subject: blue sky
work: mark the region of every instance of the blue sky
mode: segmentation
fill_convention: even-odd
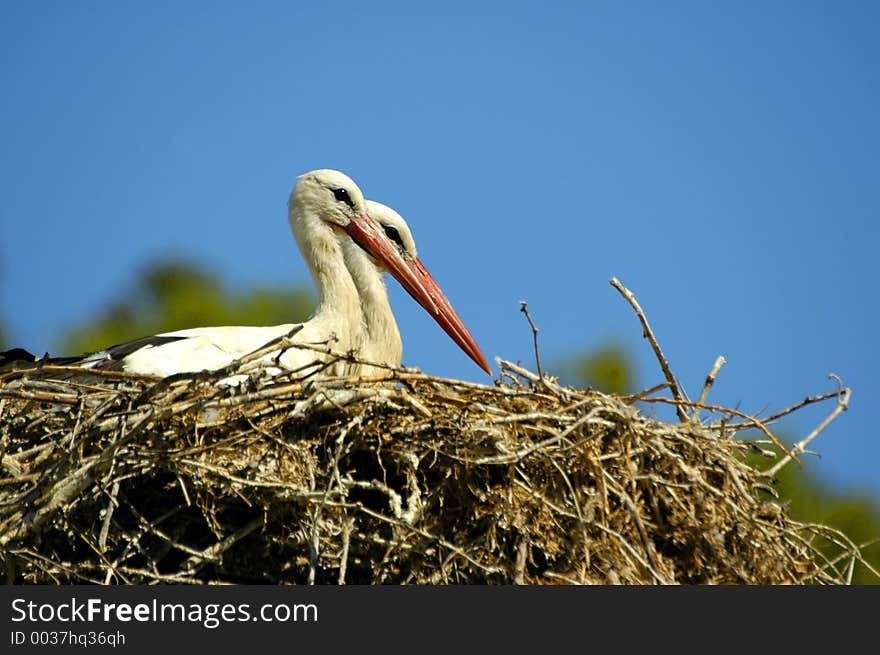
[[[185,255],[215,267],[235,289],[258,284],[311,283],[287,227],[285,203],[296,175],[322,166],[344,170],[373,198],[397,208],[410,221],[420,253],[486,352],[533,365],[531,336],[517,302],[526,299],[538,324],[544,362],[615,340],[634,349],[644,387],[663,379],[631,310],[607,283],[615,275],[637,294],[677,375],[693,397],[718,354],[728,359],[709,400],[749,411],[773,410],[834,387],[826,375],[834,371],[853,389],[852,407],[813,444],[822,456],[808,467],[841,489],[868,488],[880,500],[880,445],[873,408],[880,397],[876,340],[880,188],[880,43],[876,37],[880,5],[870,2],[394,3],[46,2],[4,3],[0,34],[0,130],[0,315],[12,343],[37,351],[54,350],[65,330],[86,320],[129,286],[144,263],[171,255]],[[405,341],[405,363],[435,374],[487,379],[394,283],[391,296]],[[792,436],[803,437],[832,407],[799,412],[784,424]]]

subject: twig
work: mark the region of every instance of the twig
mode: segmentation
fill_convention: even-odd
[[[114,455],[143,429],[152,415],[152,410],[131,428],[126,431],[126,424],[122,424],[119,438],[105,447],[99,455],[81,466],[67,478],[57,483],[51,491],[50,500],[26,520],[20,521],[16,527],[0,533],[0,546],[5,546],[15,539],[21,539],[37,530],[74,498],[84,491],[102,472],[113,460]]]
[[[536,367],[539,378],[543,380],[544,376],[540,362],[538,338],[538,334],[539,330],[535,324],[528,310],[526,301],[522,300],[520,301],[520,310],[525,316],[531,328],[533,336]]]
[[[348,562],[351,536],[355,523],[354,518],[347,517],[344,524],[342,539],[342,547],[340,557],[340,563],[337,584],[344,585]]]
[[[618,290],[634,309],[643,327],[643,335],[650,343],[658,360],[673,396],[677,401],[684,402],[680,388],[658,343],[643,311],[632,292],[623,285],[617,278],[613,277],[610,281],[611,285]],[[689,417],[683,406],[677,404],[676,411],[682,423],[688,421]]]
[[[637,393],[619,396],[621,399],[628,403],[632,403],[649,396],[654,393],[669,387],[668,382],[663,382]]]
[[[663,585],[672,584],[639,554],[637,550],[624,538],[622,534],[615,530],[598,522],[592,524],[602,531],[616,538],[619,544],[637,560],[652,576],[659,584]]]
[[[706,379],[700,396],[698,400],[698,406],[694,409],[693,418],[694,422],[699,420],[700,405],[704,403],[720,369],[726,362],[725,358],[719,355]]]
[[[259,517],[249,522],[237,530],[233,533],[197,554],[193,554],[183,565],[185,572],[191,574],[196,572],[207,563],[219,561],[220,555],[226,551],[242,539],[263,525],[263,518]]]
[[[807,396],[801,401],[792,405],[767,416],[763,421],[766,425],[805,406],[827,400],[833,398],[839,398],[845,393],[846,389],[840,388],[839,389],[812,396]],[[726,426],[731,429],[739,429],[743,425],[736,423],[730,423]]]
[[[581,527],[582,545],[584,552],[584,559],[581,568],[581,578],[584,578],[590,563],[589,546],[590,542],[587,530],[587,522],[585,519],[578,496],[572,483],[568,476],[559,463],[549,457],[545,457],[559,473],[568,490],[577,514],[579,527]]]
[[[661,568],[657,562],[655,550],[642,521],[637,506],[631,497],[615,480],[606,470],[602,472],[607,481],[609,486],[622,502],[624,506],[628,509],[633,519],[642,542],[644,551],[648,558],[653,572],[661,584],[670,584],[671,581],[662,576],[659,572]]]
[[[486,565],[476,559],[460,547],[443,538],[431,533],[427,530],[412,525],[408,525],[399,519],[394,518],[375,511],[367,507],[360,503],[353,505],[358,511],[389,524],[401,527],[405,530],[414,532],[424,538],[432,541],[447,549],[452,553],[468,562],[475,567],[487,573],[492,574],[500,572],[502,570],[500,566],[494,565]],[[336,504],[332,502],[328,504]]]
[[[716,405],[708,404],[700,404],[690,401],[673,399],[662,397],[652,397],[642,399],[643,402],[655,402],[671,404],[677,406],[697,407],[711,411],[730,414],[750,421],[743,426],[754,426],[764,433],[779,449],[794,460],[799,462],[797,456],[783,445],[778,438],[774,436],[762,421],[741,411]]]
[[[338,469],[338,465],[345,445],[345,440],[351,430],[362,423],[366,413],[365,408],[353,418],[349,420],[336,437],[334,450],[330,467],[330,477],[322,495],[320,503],[313,508],[312,527],[309,539],[309,569],[307,583],[314,586],[318,559],[320,552],[320,533],[319,524],[322,512],[334,487],[341,488],[341,476]]]
[[[106,550],[106,543],[110,525],[115,508],[118,506],[117,497],[119,490],[119,482],[114,480],[109,497],[107,506],[105,510],[105,514],[99,534],[98,545],[101,550]]]
[[[52,393],[37,391],[27,391],[19,389],[0,389],[0,397],[19,398],[72,405],[76,405],[80,402],[78,395],[73,393]]]
[[[581,400],[588,397],[574,390],[575,389],[566,388],[554,382],[547,377],[540,377],[536,374],[526,369],[506,360],[496,357],[495,360],[499,366],[512,372],[532,382],[541,382],[546,389],[567,398],[572,398]]]
[[[525,578],[526,556],[528,548],[528,542],[524,536],[520,536],[516,551],[516,556],[514,564],[513,583],[519,585],[525,585]]]
[[[576,580],[568,576],[551,571],[548,570],[543,573],[544,577],[560,581],[568,585],[589,584],[593,584],[588,581],[582,581]]]
[[[851,392],[850,388],[843,388],[843,395],[839,398],[838,403],[834,410],[805,438],[793,446],[790,453],[776,463],[775,465],[763,472],[764,476],[773,478],[791,459],[796,458],[797,453],[801,453],[805,451],[806,446],[811,442],[832,422],[843,412],[847,410]],[[840,379],[836,376],[831,376],[840,383]]]
[[[77,375],[90,378],[114,380],[154,381],[158,378],[154,376],[137,373],[99,369],[85,369],[81,366],[67,365],[42,365],[38,361],[34,367],[19,368],[0,374],[0,385],[15,378],[26,377],[39,373],[52,373],[68,375]]]
[[[496,456],[487,456],[472,460],[466,460],[476,465],[501,464],[508,464],[518,462],[522,460],[532,453],[546,448],[564,440],[576,430],[586,424],[595,423],[606,424],[607,422],[598,417],[599,410],[604,408],[597,407],[578,419],[564,430],[542,441],[532,444],[513,453]]]

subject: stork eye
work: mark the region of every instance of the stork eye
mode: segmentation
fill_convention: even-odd
[[[348,192],[345,188],[336,188],[331,190],[332,191],[336,200],[343,202],[349,206],[349,207],[354,208],[354,202],[351,198]]]
[[[383,228],[388,238],[398,245],[402,250],[406,250],[405,249],[403,242],[398,231],[395,227],[388,225],[382,225]]]

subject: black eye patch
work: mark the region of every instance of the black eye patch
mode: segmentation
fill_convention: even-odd
[[[348,205],[349,207],[354,208],[354,202],[351,198],[347,190],[343,188],[336,188],[331,190],[332,191],[336,200],[344,203]]]
[[[402,239],[397,229],[390,225],[382,225],[386,235],[391,240],[399,246],[401,250],[405,250],[404,243],[403,245]]]

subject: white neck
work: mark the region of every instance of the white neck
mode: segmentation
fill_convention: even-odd
[[[398,326],[391,308],[384,279],[384,275],[358,246],[349,240],[342,245],[346,265],[350,271],[360,299],[362,310],[362,318],[364,330],[361,357],[365,360],[397,366],[402,362],[402,343]]]
[[[292,204],[290,211],[290,221],[298,246],[309,268],[319,295],[318,307],[312,320],[326,323],[329,330],[336,334],[338,341],[333,348],[346,351],[360,346],[362,329],[360,320],[361,310],[357,290],[344,263],[340,239],[347,239],[347,236],[338,236],[335,230],[307,208]]]

